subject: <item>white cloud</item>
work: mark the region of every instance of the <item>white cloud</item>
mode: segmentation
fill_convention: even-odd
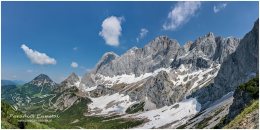
[[[200,7],[201,3],[202,2],[194,1],[187,1],[185,2],[178,2],[172,10],[168,13],[168,17],[166,22],[163,25],[163,29],[166,30],[175,30],[180,26],[188,22],[193,15],[194,17],[194,15]]]
[[[214,5],[213,11],[215,12],[213,13],[217,13],[222,10],[227,6],[227,3],[220,3],[222,4]]]
[[[42,65],[49,64],[56,64],[56,60],[55,59],[50,57],[44,53],[39,52],[35,50],[33,50],[28,47],[24,44],[22,44],[21,47],[27,56],[33,64],[38,64]]]
[[[103,31],[99,32],[99,35],[103,37],[103,39],[107,42],[105,43],[111,46],[118,46],[120,44],[119,41],[119,35],[120,37],[122,33],[121,32],[122,30],[121,23],[124,18],[122,17],[118,17],[112,16],[107,18],[103,21],[102,26],[102,30]]]
[[[142,28],[140,31],[139,35],[136,39],[138,43],[139,41],[139,40],[144,38],[147,34],[149,32],[146,28]]]
[[[78,66],[79,65],[75,62],[72,62],[71,65],[72,68],[77,68]]]
[[[78,50],[78,47],[74,47],[73,50],[76,51]]]

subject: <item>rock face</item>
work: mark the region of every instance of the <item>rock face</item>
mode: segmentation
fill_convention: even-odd
[[[138,87],[126,93],[127,94],[134,100],[141,101],[139,100],[144,100],[146,103],[155,104],[156,108],[160,108],[167,105],[171,105],[176,102],[182,100],[185,96],[185,95],[187,88],[184,86],[174,86],[174,85],[169,74],[165,71],[160,71],[155,77],[151,77],[149,78],[144,82],[143,82],[141,87]]]
[[[211,32],[206,35],[197,39],[194,43],[189,42],[185,44],[183,48],[180,49],[177,56],[172,63],[172,67],[174,68],[178,68],[182,64],[186,65],[190,65],[191,64],[194,69],[203,68],[209,68],[212,63],[216,63],[221,64],[228,55],[234,52],[239,43],[239,39],[231,37],[226,38],[220,37],[215,37],[213,33],[212,34]]]
[[[198,101],[202,103],[202,107],[205,108],[212,102],[220,98],[227,93],[236,89],[236,87],[242,83],[244,83],[250,79],[250,78],[254,77],[259,70],[259,54],[258,56],[259,48],[259,28],[258,26],[259,20],[257,20],[252,30],[248,33],[245,36],[240,42],[239,45],[234,53],[228,56],[227,58],[222,64],[217,76],[214,80],[214,83],[210,84],[210,85],[199,90],[194,93],[193,93],[192,97],[197,97]]]
[[[108,60],[107,58],[103,63],[104,57],[102,57],[101,61],[102,64],[99,63],[96,69],[96,73],[98,73],[106,76],[110,76],[126,74],[134,74],[137,76],[148,72],[152,72],[157,69],[163,67],[169,67],[170,61],[171,63],[170,59],[175,56],[180,46],[177,41],[169,39],[168,37],[164,36],[160,36],[151,42],[143,48],[137,48],[135,47],[129,50],[124,54],[120,57],[112,53],[112,54],[108,56]]]
[[[159,36],[142,48],[133,47],[124,54],[120,56],[112,52],[105,53],[92,71],[84,75],[79,85],[79,89],[86,92],[92,97],[98,97],[103,95],[116,93],[119,92],[130,96],[132,100],[144,101],[154,107],[160,108],[166,105],[170,105],[183,99],[192,92],[212,82],[218,72],[220,64],[222,64],[225,59],[236,50],[240,40],[232,37],[225,38],[221,37],[215,37],[213,33],[209,33],[193,41],[188,41],[184,46],[180,46],[178,42],[165,36]],[[89,88],[96,88],[97,89],[89,91]],[[169,70],[164,72],[161,70],[165,70]]]
[[[88,97],[87,98],[85,94],[81,94],[83,93],[75,86],[72,86],[68,88],[63,90],[64,91],[57,93],[56,91],[56,96],[52,102],[53,102],[53,106],[52,107],[57,110],[61,111],[65,111],[66,110],[74,105],[75,105],[81,102],[82,103],[87,104],[91,102],[91,101]]]
[[[32,85],[40,87],[45,87],[43,86],[50,87],[52,89],[53,89],[58,85],[53,81],[48,77],[48,76],[44,74],[40,74],[40,75],[34,78],[33,80],[26,84],[28,85]]]
[[[90,94],[87,96],[94,97],[98,97],[103,96],[109,94],[113,94],[115,91],[113,89],[107,88],[103,85],[98,85],[96,89],[92,91],[91,91],[87,94]]]
[[[91,100],[86,97],[86,94],[84,94],[78,89],[80,81],[80,79],[75,73],[71,73],[65,80],[60,83],[56,89],[54,89],[55,97],[52,101],[53,102],[53,106],[52,107],[57,110],[61,111],[65,111],[66,110],[72,106],[77,104],[81,102],[87,103],[86,104],[90,102]]]
[[[65,80],[61,82],[55,91],[60,92],[61,92],[72,87],[76,87],[76,88],[78,87],[80,82],[80,78],[74,73],[73,73],[69,75]]]
[[[182,65],[189,69],[190,73],[196,70],[207,69],[218,64],[221,64],[226,57],[230,54],[234,52],[239,42],[239,39],[231,37],[225,38],[219,37],[215,37],[213,33],[210,33],[206,35],[199,38],[193,42],[189,41],[182,48],[176,40],[173,40],[165,36],[159,36],[142,48],[138,48],[134,47],[123,54],[124,55],[119,56],[112,52],[105,53],[94,69],[89,73],[83,76],[80,85],[80,89],[84,90],[88,88],[100,85],[100,75],[108,77],[111,77],[123,75],[129,75],[133,74],[137,77],[144,75],[148,73],[152,73],[157,70],[163,68],[167,68],[178,69]],[[106,86],[105,82],[101,83]]]

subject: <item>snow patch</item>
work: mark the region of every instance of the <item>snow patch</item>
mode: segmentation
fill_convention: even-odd
[[[129,95],[120,94],[118,93],[114,93],[116,94],[102,96],[97,98],[91,98],[92,101],[94,101],[90,104],[88,106],[90,110],[89,112],[93,115],[93,114],[98,115],[104,115],[114,113],[120,114],[124,114],[127,108],[136,102],[131,100],[129,96]]]
[[[178,103],[176,103],[170,106],[165,106],[159,109],[152,110],[141,113],[135,114],[134,117],[141,118],[146,118],[150,120],[150,121],[146,123],[141,126],[136,127],[138,128],[143,129],[155,128],[158,128],[168,124],[173,123],[172,126],[175,125],[173,122],[182,120],[182,121],[186,119],[187,120],[199,112],[201,108],[201,106],[198,101],[194,98],[189,98],[191,99],[188,99]]]
[[[106,82],[109,81],[111,83],[109,83],[110,85],[108,86],[112,86],[113,84],[117,84],[124,83],[129,84],[140,81],[148,77],[152,76],[156,76],[159,72],[164,71],[166,71],[168,73],[170,72],[171,68],[161,68],[159,69],[158,69],[151,73],[147,73],[143,74],[138,77],[135,76],[135,74],[131,74],[127,75],[128,74],[119,75],[111,77],[102,75],[101,74],[97,75],[104,81],[102,82]]]
[[[92,87],[90,87],[83,90],[86,92],[88,92],[96,89],[98,87],[96,86]]]

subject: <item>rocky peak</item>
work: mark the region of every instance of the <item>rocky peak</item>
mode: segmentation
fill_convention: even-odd
[[[257,36],[259,32],[259,19],[257,19],[257,20],[254,24],[253,30],[252,30]]]
[[[74,84],[79,81],[80,81],[80,79],[74,72],[70,74],[61,84],[63,83],[67,83]]]
[[[109,63],[113,60],[119,57],[116,53],[112,52],[108,52],[104,54],[99,62],[97,63],[95,72],[97,73],[101,66],[102,67],[104,65],[108,64]]]
[[[130,49],[131,50],[137,50],[139,48],[135,46]]]
[[[59,87],[57,87],[55,91],[58,92],[63,92],[65,90],[69,90],[67,89],[73,90],[78,88],[79,87],[80,79],[74,72],[70,74],[65,80],[60,83]]]
[[[142,49],[140,49],[135,46],[130,49],[125,53],[122,55],[131,55],[135,54],[138,49],[140,51]]]
[[[176,48],[180,46],[178,42],[177,41],[177,40],[170,39],[168,36],[162,35],[164,36],[159,36],[157,37],[153,40],[147,45],[146,44],[145,48],[149,47],[155,49],[155,50],[164,49],[171,47],[176,47]]]
[[[109,62],[114,59],[118,57],[119,57],[116,53],[112,52],[106,52],[102,57],[100,61],[101,62],[105,62],[103,61]]]
[[[207,37],[215,37],[213,32],[209,32],[206,36]]]
[[[167,36],[165,35],[164,35],[156,37],[153,41],[166,41],[171,39]]]
[[[246,34],[244,38],[240,41],[238,46],[236,50],[232,54],[228,55],[221,65],[221,67],[213,83],[195,92],[192,96],[193,97],[197,97],[197,100],[202,104],[203,108],[205,108],[213,102],[220,98],[229,92],[234,91],[239,85],[239,84],[247,82],[251,77],[252,79],[252,75],[257,74],[259,71],[259,39],[258,20],[257,20],[253,28],[250,32]]]
[[[198,39],[195,40],[194,44],[192,44],[191,49],[196,48],[196,47],[199,48],[206,46],[207,46],[211,45],[215,43],[215,37],[213,33],[211,32],[209,32],[209,33],[203,36],[198,38]]]
[[[191,41],[189,41],[185,43],[183,47],[186,52],[189,51],[190,48],[193,42]]]
[[[48,76],[44,74],[41,74],[39,75],[32,80],[45,80],[43,79],[51,80]]]
[[[39,75],[33,79],[33,80],[28,83],[28,84],[35,85],[39,87],[46,86],[54,86],[57,84],[55,82],[51,80],[48,76],[44,74],[41,74]]]

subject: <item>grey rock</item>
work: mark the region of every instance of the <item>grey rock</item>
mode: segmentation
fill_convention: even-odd
[[[134,47],[127,51],[127,52],[120,56],[112,52],[105,53],[94,69],[89,73],[85,74],[82,79],[80,84],[80,88],[84,89],[89,87],[98,86],[97,81],[100,79],[95,75],[99,74],[112,77],[116,75],[129,74],[135,74],[135,76],[139,76],[142,74],[148,73],[160,68],[166,68],[170,67],[177,68],[183,64],[187,66],[191,65],[195,69],[208,68],[214,63],[220,63],[230,54],[235,51],[239,41],[240,40],[232,37],[227,38],[215,37],[213,33],[208,34],[199,38],[194,42],[188,41],[182,48],[176,40],[172,40],[165,36],[160,36],[156,38],[148,44],[143,48]]]
[[[87,95],[82,93],[76,86],[69,86],[71,87],[66,87],[68,88],[64,90],[59,92],[56,92],[56,95],[54,99],[52,99],[53,104],[52,108],[53,107],[58,110],[60,111],[64,111],[68,109],[74,105],[75,105],[82,101],[86,103],[86,105],[92,101],[87,97]]]
[[[252,30],[248,33],[245,36],[240,42],[235,52],[230,55],[226,58],[222,64],[218,74],[214,80],[214,83],[210,84],[210,85],[199,90],[193,93],[191,97],[197,97],[198,101],[202,104],[202,108],[204,108],[204,109],[209,105],[216,100],[220,98],[227,93],[236,89],[236,87],[243,83],[247,82],[250,78],[254,77],[257,72],[258,74],[259,68],[259,54],[258,56],[259,48],[259,33],[258,20],[257,20]]]
[[[142,87],[137,87],[137,88],[127,92],[127,93],[132,99],[133,100],[137,100],[139,101],[144,100],[148,100],[157,106],[156,107],[156,108],[160,108],[166,105],[171,105],[178,101],[182,100],[185,96],[185,93],[187,90],[188,89],[182,86],[174,86],[169,76],[166,71],[161,71],[155,77],[151,77],[145,81],[142,85]]]
[[[96,98],[101,96],[113,94],[115,91],[111,89],[106,87],[103,85],[98,85],[96,89],[89,92],[88,93],[90,97],[92,97]]]
[[[113,52],[108,52],[104,54],[101,59],[97,64],[95,69],[95,73],[99,73],[97,72],[100,71],[101,67],[102,67],[108,64],[113,60],[119,57],[118,55]]]
[[[79,87],[75,85],[77,84],[75,83],[80,82],[80,78],[74,73],[71,73],[66,79],[59,84],[59,86],[53,91],[60,92],[61,92],[65,90],[75,86],[75,87]]]
[[[174,68],[178,68],[181,64],[187,65],[191,64],[193,69],[205,68],[209,68],[212,63],[216,63],[221,64],[226,57],[231,54],[235,51],[238,45],[239,41],[239,39],[231,37],[225,38],[219,37],[215,37],[213,33],[212,34],[211,32],[206,35],[198,38],[194,43],[189,42],[179,49],[178,54],[172,63],[172,67]]]
[[[165,36],[162,36],[158,37],[143,48],[138,49],[136,47],[129,50],[126,53],[119,57],[113,60],[108,64],[104,64],[101,66],[98,65],[95,72],[106,76],[110,76],[126,74],[134,74],[137,76],[148,72],[152,72],[157,69],[163,67],[168,67],[170,62],[170,58],[174,56],[177,52],[179,48],[179,45],[177,41],[169,39],[169,38]]]

